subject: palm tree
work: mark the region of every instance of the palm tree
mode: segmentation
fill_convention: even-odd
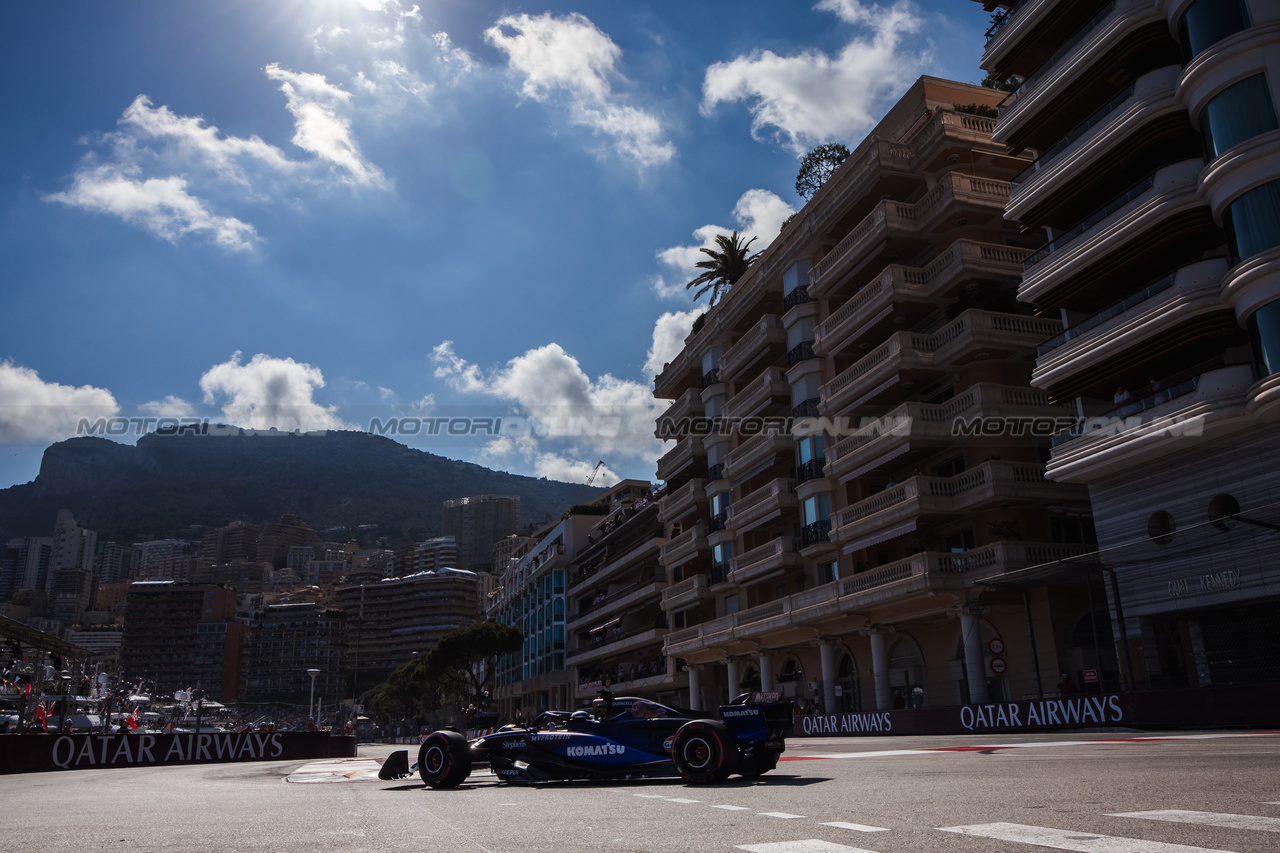
[[[721,295],[740,279],[761,254],[748,255],[749,246],[758,238],[754,237],[743,243],[736,229],[731,235],[718,234],[715,239],[721,251],[703,247],[699,250],[711,259],[698,262],[695,266],[706,271],[685,285],[688,290],[700,286],[694,295],[695,301],[710,290],[711,294],[710,304],[715,305]]]

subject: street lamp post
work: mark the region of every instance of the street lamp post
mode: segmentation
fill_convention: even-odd
[[[318,727],[318,722],[315,715],[315,680],[321,670],[314,668],[306,669],[306,673],[311,676],[311,693],[309,702],[308,713],[311,720],[316,722]]]

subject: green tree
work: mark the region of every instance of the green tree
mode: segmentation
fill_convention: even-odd
[[[983,87],[1009,92],[1016,90],[1021,83],[1023,79],[1015,75],[999,77],[993,72],[988,72],[980,84]]]
[[[694,266],[705,271],[685,285],[687,289],[699,288],[694,295],[695,301],[710,290],[712,305],[747,272],[751,264],[759,258],[761,253],[749,254],[749,247],[756,237],[743,242],[737,230],[730,235],[718,234],[715,239],[720,251],[703,247],[700,251],[709,256],[709,260],[699,262]]]
[[[429,683],[437,685],[460,702],[472,702],[481,707],[495,674],[499,658],[505,654],[520,652],[524,637],[518,628],[493,622],[485,622],[448,632],[423,661],[423,674]]]
[[[795,184],[795,189],[798,195],[807,200],[815,194],[835,172],[851,153],[847,147],[839,143],[828,143],[817,147],[806,154],[802,160]]]

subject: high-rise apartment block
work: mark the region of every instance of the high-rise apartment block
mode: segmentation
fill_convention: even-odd
[[[492,556],[495,543],[518,530],[520,522],[520,497],[512,495],[480,495],[445,501],[443,505],[443,535],[454,538],[458,552],[458,568],[480,572],[494,571]]]
[[[1093,550],[1086,487],[1045,479],[1049,434],[1030,425],[1070,416],[1074,410],[1027,386],[1037,346],[1063,331],[1059,317],[1038,317],[1015,299],[1023,262],[1042,242],[1003,219],[1010,182],[1030,161],[991,139],[1000,92],[926,77],[917,81],[719,303],[697,321],[682,350],[655,379],[655,396],[673,402],[658,424],[658,436],[676,442],[657,464],[666,487],[658,508],[669,538],[661,554],[671,585],[661,597],[671,626],[663,651],[687,673],[689,705],[700,709],[749,689],[775,689],[828,712],[980,702],[1035,693],[1072,661],[1072,629],[1093,610],[1077,582],[1000,588],[991,579],[1059,557]],[[1027,636],[1028,617],[1041,626],[1037,644]]]
[[[1108,589],[1121,660],[1137,686],[1197,686],[1275,680],[1280,652],[1280,538],[1280,266],[1280,5],[1270,0],[1027,0],[985,5],[999,13],[983,55],[983,66],[1000,78],[1015,76],[1016,90],[1002,103],[993,138],[1013,152],[1035,152],[1034,162],[1014,178],[1006,216],[1042,244],[1024,260],[1018,298],[1042,318],[1062,321],[1063,332],[1040,345],[1031,385],[1080,417],[1080,426],[1055,437],[1047,474],[1052,482],[1089,488],[1103,563],[1118,581]]]

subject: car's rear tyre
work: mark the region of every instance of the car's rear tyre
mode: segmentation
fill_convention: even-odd
[[[471,772],[470,751],[466,738],[458,732],[446,731],[436,731],[427,736],[420,746],[418,758],[418,770],[423,782],[434,788],[448,788],[455,787],[467,779]]]
[[[739,751],[736,738],[722,722],[710,720],[696,720],[685,724],[677,731],[672,744],[672,758],[675,768],[688,784],[705,784],[721,782],[737,770]]]

